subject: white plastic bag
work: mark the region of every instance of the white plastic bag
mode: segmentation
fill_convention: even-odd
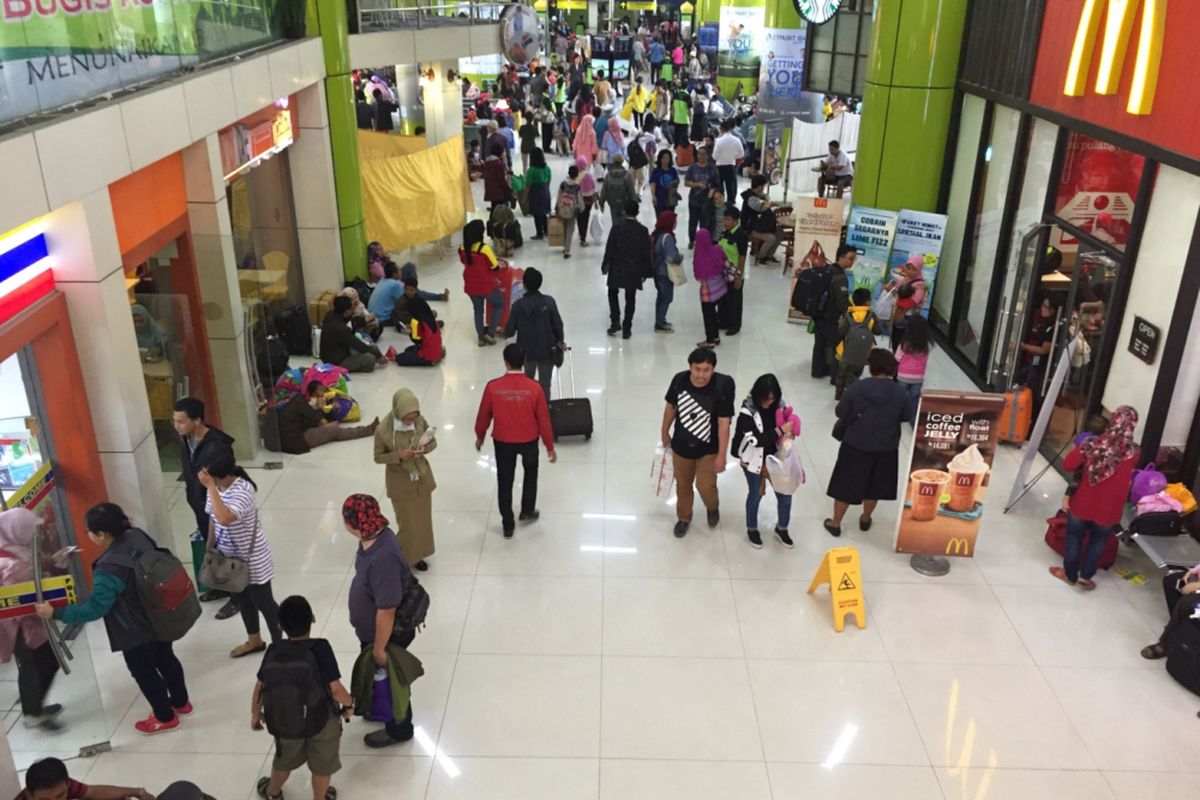
[[[890,322],[893,318],[896,306],[896,289],[883,291],[873,304],[872,310],[876,317],[885,323]]]
[[[673,462],[672,451],[669,447],[664,447],[661,443],[656,446],[651,472],[651,485],[656,497],[668,498],[674,487]]]
[[[604,226],[601,213],[599,211],[597,206],[593,206],[589,224],[589,235],[594,242],[599,243],[603,241],[604,233]]]
[[[806,483],[806,475],[800,460],[799,447],[795,446],[794,442],[785,442],[781,450],[782,456],[768,455],[765,460],[770,483],[777,494],[788,495],[794,494],[802,484]]]

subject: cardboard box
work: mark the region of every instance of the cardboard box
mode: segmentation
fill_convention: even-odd
[[[330,291],[324,291],[317,294],[314,298],[309,301],[308,308],[308,315],[310,324],[314,326],[320,326],[324,318],[332,308],[334,298],[337,293]]]
[[[552,216],[548,219],[547,226],[547,242],[550,247],[560,247],[564,245],[565,237],[565,221],[561,218],[557,216]]]

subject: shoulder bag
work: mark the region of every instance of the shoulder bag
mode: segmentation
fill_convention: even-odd
[[[244,591],[250,583],[250,569],[249,564],[257,544],[257,535],[252,540],[250,550],[245,559],[224,555],[214,547],[207,548],[200,572],[199,582],[209,588],[236,594]],[[254,512],[257,516],[257,507]]]

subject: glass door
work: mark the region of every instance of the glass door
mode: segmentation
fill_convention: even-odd
[[[185,396],[198,396],[211,406],[215,400],[209,378],[207,347],[193,313],[195,306],[190,291],[194,276],[182,274],[191,269],[181,257],[179,243],[173,242],[136,267],[132,276],[128,277],[130,306],[157,445],[164,472],[175,472],[181,468],[179,441],[171,422],[175,402]]]
[[[66,629],[56,624],[52,628],[31,615],[38,585],[50,602],[86,599],[88,588],[79,554],[74,551],[75,533],[55,471],[53,432],[47,429],[44,396],[31,349],[27,346],[0,363],[0,513],[24,507],[38,517],[33,532],[13,524],[5,541],[0,541],[0,626],[5,627],[3,642],[12,636],[12,658],[0,666],[0,705],[9,742],[18,770],[49,753],[71,754],[105,748],[110,731],[102,703],[105,698],[97,680],[90,635],[102,638],[96,645],[106,651],[107,642],[102,628]],[[0,646],[0,655],[10,657],[7,647]]]
[[[1020,359],[1021,332],[1027,330],[1031,304],[1031,294],[1046,248],[1048,225],[1038,225],[1031,229],[1021,241],[1014,268],[1005,285],[1006,293],[1000,300],[1000,314],[996,323],[999,330],[992,355],[989,382],[994,391],[1005,391],[1012,387]]]

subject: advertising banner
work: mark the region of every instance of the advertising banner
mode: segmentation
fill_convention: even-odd
[[[720,20],[718,50],[718,73],[720,77],[729,78],[758,79],[765,12],[763,7],[739,7],[723,6],[720,11]]]
[[[3,0],[0,8],[0,121],[72,103],[169,73],[206,60],[280,38],[279,23],[281,0],[241,0],[236,4],[212,0]]]
[[[1144,165],[1144,157],[1081,133],[1071,132],[1065,148],[1062,171],[1056,190],[1055,214],[1101,240],[1124,250],[1129,235],[1136,196]],[[1050,244],[1065,252],[1075,252],[1078,248],[1078,240],[1056,227],[1052,231]]]
[[[851,209],[845,242],[858,250],[855,266],[850,272],[850,291],[860,287],[870,288],[873,297],[877,297],[881,289],[889,262],[889,255],[896,230],[897,212],[855,206]]]
[[[804,107],[804,64],[806,29],[789,29],[767,28],[764,32],[764,37],[758,84],[759,90],[758,98],[760,114],[788,114],[799,113]]]
[[[762,132],[760,171],[770,179],[772,185],[779,183],[782,178],[783,162],[783,140],[785,120],[781,118],[765,120],[760,119],[759,125]]]
[[[791,284],[787,296],[789,322],[799,323],[808,320],[801,312],[790,307],[790,300],[794,292],[796,275],[801,270],[833,263],[841,238],[844,215],[843,200],[834,198],[798,197],[793,203],[794,235],[794,266]]]
[[[933,294],[944,237],[947,220],[945,215],[906,210],[902,209],[898,214],[891,256],[889,262],[893,272],[897,266],[907,263],[912,256],[920,256],[922,260],[924,281],[926,290],[922,314],[927,317]]]
[[[932,556],[973,556],[989,483],[991,469],[998,442],[998,424],[1004,403],[1003,395],[929,391],[922,394],[909,464],[905,474],[904,507],[900,516],[895,543],[896,552]]]

